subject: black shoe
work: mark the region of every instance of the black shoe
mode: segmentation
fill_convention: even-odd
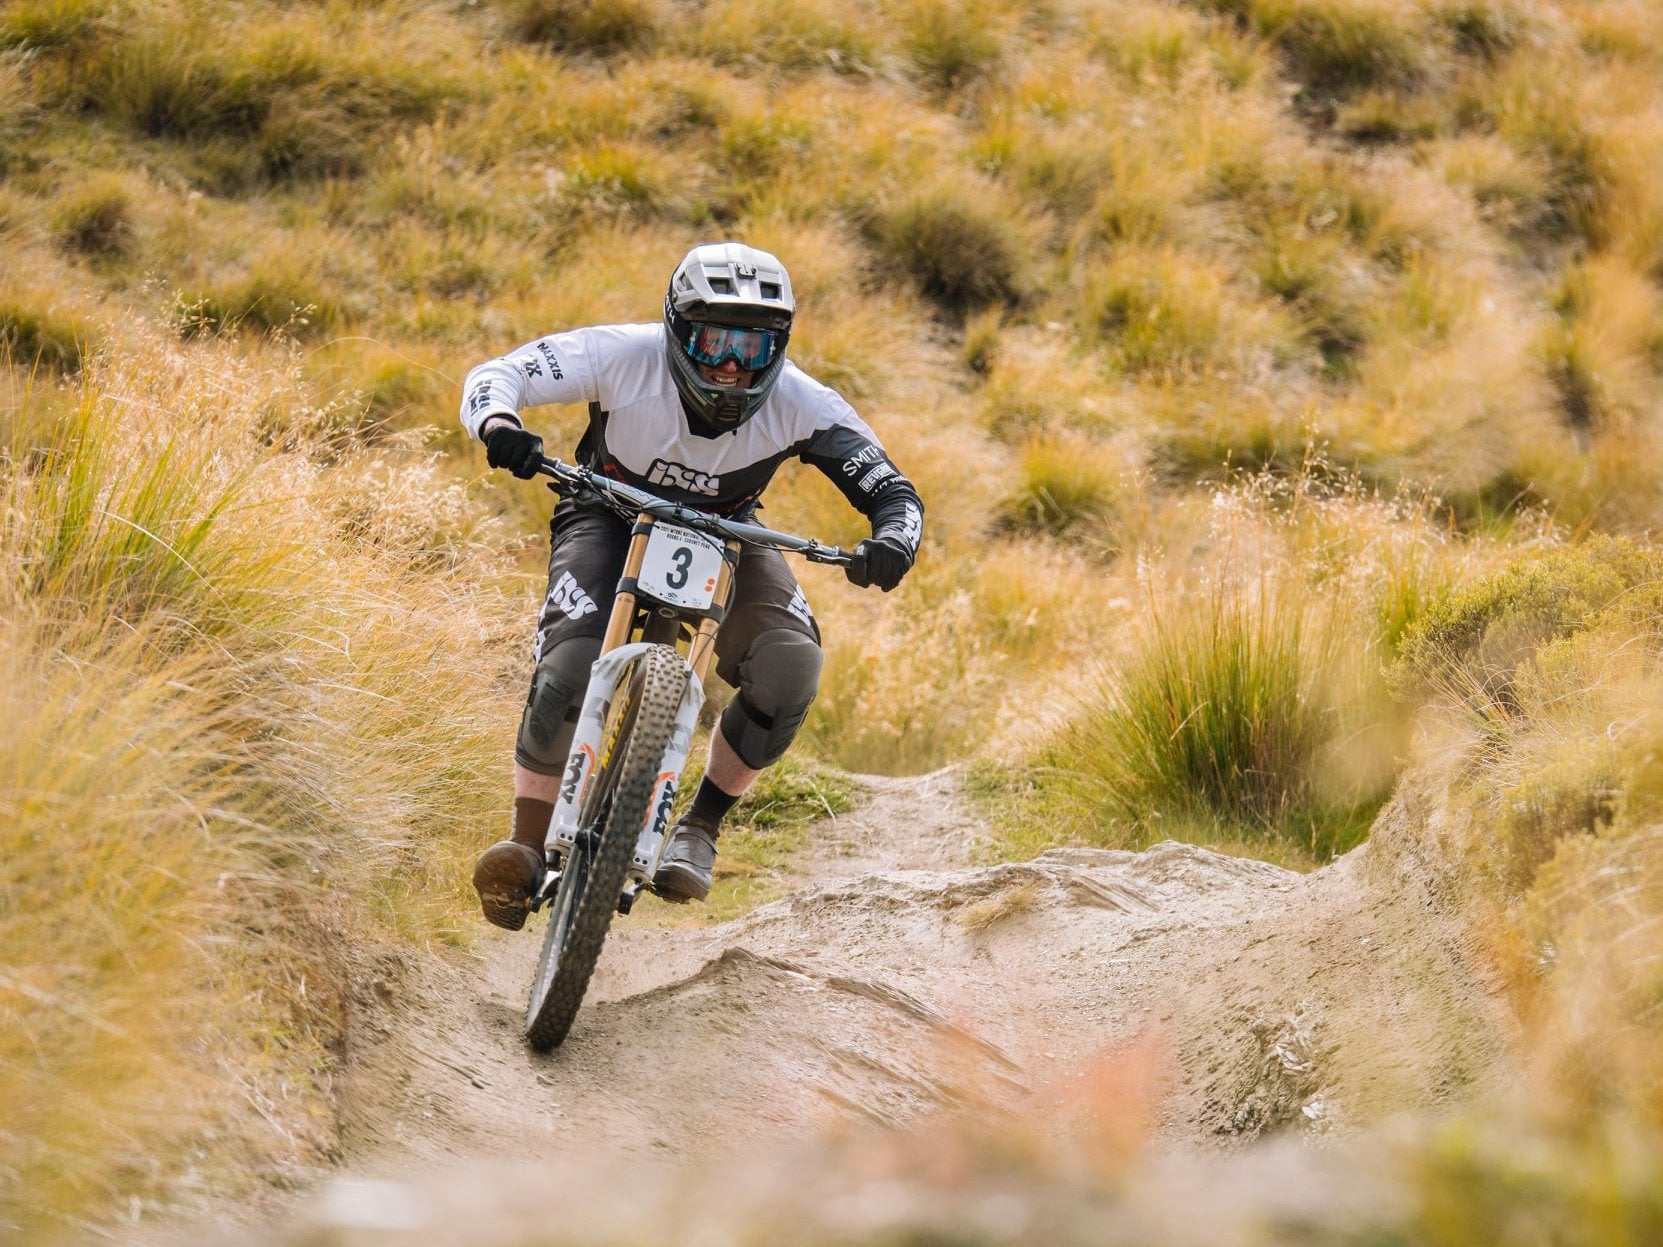
[[[517,931],[524,927],[531,902],[543,880],[543,855],[526,845],[513,841],[502,841],[491,846],[479,858],[472,878],[486,919],[501,928]]]
[[[653,891],[665,899],[677,903],[706,899],[712,886],[713,867],[716,855],[716,829],[691,820],[685,816],[671,832],[652,882]]]

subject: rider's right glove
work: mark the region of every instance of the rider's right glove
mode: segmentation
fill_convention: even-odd
[[[543,454],[543,442],[539,436],[519,426],[505,423],[492,428],[485,438],[488,464],[494,468],[507,468],[519,479],[530,479],[536,476]]]
[[[856,561],[845,567],[846,577],[859,588],[876,585],[886,592],[893,591],[913,564],[913,555],[897,539],[880,536],[860,541],[856,548]]]

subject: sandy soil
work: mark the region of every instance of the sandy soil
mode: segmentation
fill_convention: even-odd
[[[491,935],[478,964],[433,961],[365,996],[343,1083],[341,1132],[349,1170],[392,1177],[460,1159],[602,1155],[683,1160],[769,1146],[855,1121],[897,1126],[944,1106],[1069,1104],[1068,1090],[1118,1050],[1153,1051],[1161,1075],[1155,1129],[1172,1146],[1225,1145],[1288,1129],[1315,1133],[1460,1096],[1507,1067],[1504,1013],[1424,877],[1360,851],[1310,876],[1169,841],[1142,853],[1058,849],[1024,865],[969,866],[976,827],[951,770],[912,779],[864,779],[870,798],[857,811],[819,824],[795,891],[742,919],[716,927],[663,929],[618,919],[581,1015],[565,1045],[544,1058],[521,1043],[521,1016],[541,929]],[[1059,1106],[1056,1129],[1075,1128]]]
[[[1257,1247],[1268,1241],[1365,1241],[1403,1203],[1384,1166],[1345,1152],[1377,1137],[1353,1128],[1462,1100],[1509,1076],[1516,1048],[1503,1005],[1433,868],[1436,802],[1404,790],[1377,823],[1369,845],[1309,876],[1171,841],[1141,853],[1066,849],[1018,865],[971,866],[978,829],[952,769],[912,779],[862,778],[867,798],[855,811],[817,824],[786,897],[721,926],[654,926],[639,914],[616,921],[583,1010],[565,1044],[547,1057],[531,1054],[520,1040],[522,1010],[542,930],[488,934],[481,955],[366,966],[354,991],[339,1088],[341,1165],[239,1240],[324,1247],[583,1244],[913,1241]],[[224,1223],[145,1235],[148,1242],[223,1243],[232,1233]],[[1134,1156],[1137,1181],[1118,1168],[1108,1203],[1091,1165]]]

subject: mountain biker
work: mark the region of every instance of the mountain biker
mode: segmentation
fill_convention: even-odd
[[[465,430],[485,444],[489,464],[530,480],[543,456],[542,438],[521,425],[520,410],[538,404],[588,402],[589,423],[575,453],[581,465],[679,503],[732,518],[748,518],[780,463],[794,456],[822,470],[871,522],[872,536],[857,545],[865,561],[846,570],[855,584],[893,590],[916,559],[922,532],[922,501],[870,429],[839,394],[808,376],[785,357],[796,308],[788,275],[777,257],[738,242],[695,246],[672,273],[660,322],[587,327],[551,334],[474,368],[464,382],[461,417]],[[483,852],[473,876],[486,919],[509,930],[521,929],[544,868],[544,843],[592,664],[599,654],[630,537],[630,524],[612,513],[563,499],[553,513],[548,583],[533,650],[533,674],[516,744],[512,835]],[[817,691],[821,662],[819,627],[781,553],[747,545],[737,566],[734,594],[717,642],[717,674],[738,690],[712,733],[706,776],[666,843],[652,887],[671,901],[704,900],[710,889],[720,822],[765,767],[784,756]]]

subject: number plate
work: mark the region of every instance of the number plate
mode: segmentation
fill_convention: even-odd
[[[704,534],[661,521],[654,525],[649,535],[643,563],[637,579],[640,591],[670,605],[696,610],[706,610],[712,603],[719,574],[723,564],[722,544]]]

